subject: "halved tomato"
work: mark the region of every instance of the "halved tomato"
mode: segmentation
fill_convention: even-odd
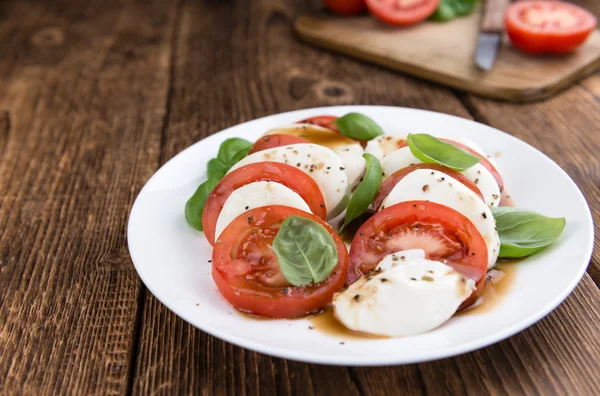
[[[333,294],[344,286],[348,265],[348,253],[343,242],[330,226],[318,217],[294,208],[283,206],[268,206],[251,210],[236,218],[223,232],[214,247],[212,267],[213,278],[219,290],[226,300],[237,309],[251,314],[273,318],[293,318],[303,316],[320,309],[331,301]],[[299,216],[313,220],[326,228],[335,242],[338,254],[338,263],[325,281],[304,286],[294,286],[287,281],[280,270],[277,257],[271,247],[282,221],[291,216]]]
[[[477,285],[477,290],[481,290],[485,279],[488,261],[487,246],[481,234],[472,222],[459,212],[443,205],[427,201],[406,201],[386,208],[377,213],[363,224],[353,239],[350,251],[350,263],[346,283],[351,284],[362,276],[370,273],[387,254],[410,249],[423,249],[427,259],[443,261],[457,271],[475,281]],[[461,305],[462,309],[475,301],[475,293]]]
[[[316,116],[301,120],[296,123],[302,123],[311,124],[319,126],[333,130],[339,133],[339,130],[335,121],[338,117],[334,116],[323,115],[321,116]]]
[[[215,242],[215,230],[219,215],[227,199],[233,191],[247,184],[260,181],[268,181],[280,183],[297,193],[306,202],[313,214],[322,219],[326,219],[326,206],[321,192],[317,184],[309,175],[293,166],[281,163],[271,162],[258,162],[241,167],[227,174],[215,187],[207,199],[202,216],[202,224],[205,236],[210,244],[214,246]]]
[[[462,174],[449,168],[437,164],[419,163],[401,169],[395,172],[386,179],[381,186],[379,191],[373,202],[373,206],[376,211],[378,210],[384,200],[395,186],[399,182],[407,175],[412,172],[419,169],[430,169],[433,171],[438,171],[452,177],[460,182],[471,190],[483,200],[485,200],[480,190],[475,183]]]
[[[297,136],[275,133],[277,134],[268,134],[258,139],[254,144],[252,148],[249,153],[250,154],[272,148],[284,146],[292,144],[305,143],[310,143],[310,141],[306,139]]]
[[[558,1],[518,1],[509,6],[505,15],[505,23],[507,32],[513,45],[523,51],[536,54],[545,53],[551,53],[560,54],[572,51],[581,45],[596,27],[597,22],[594,15],[582,8],[572,4]]]
[[[417,23],[424,20],[432,14],[437,8],[440,0],[366,0],[367,7],[372,14],[384,22],[394,25],[408,25]]]

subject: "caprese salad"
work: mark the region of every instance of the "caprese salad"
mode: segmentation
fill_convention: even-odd
[[[477,144],[468,140],[426,134],[386,135],[377,123],[363,114],[350,113],[341,117],[317,116],[268,131],[254,143],[236,137],[223,142],[216,157],[207,163],[207,179],[187,202],[185,212],[188,223],[203,234],[213,247],[212,275],[218,290],[233,307],[249,314],[276,319],[303,317],[332,306],[336,319],[349,329],[366,334],[397,337],[415,335],[432,330],[475,302],[486,281],[486,275],[500,258],[524,257],[541,250],[558,239],[565,225],[565,218],[550,218],[528,210],[505,206],[504,182],[496,164]],[[348,248],[339,235],[356,229]]]

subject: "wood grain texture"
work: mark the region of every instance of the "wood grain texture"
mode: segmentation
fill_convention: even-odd
[[[567,56],[529,56],[513,48],[506,37],[491,71],[485,72],[478,70],[473,61],[476,52],[480,17],[477,13],[446,23],[426,22],[404,29],[387,26],[369,16],[342,18],[320,12],[300,17],[296,23],[297,33],[307,42],[421,78],[488,97],[517,101],[530,101],[548,97],[599,68],[600,64],[600,31],[595,31],[579,50]]]
[[[128,213],[138,190],[157,167],[160,154],[161,129],[167,95],[170,35],[172,6],[159,0],[110,2],[36,1],[1,2],[0,8],[0,216],[0,394],[120,394],[126,391],[134,342],[135,321],[141,284],[131,264],[126,246],[125,229]]]
[[[532,328],[495,346],[464,356],[418,365],[381,368],[354,368],[319,366],[272,358],[236,347],[211,337],[180,320],[148,293],[142,319],[139,350],[133,388],[134,394],[176,394],[229,395],[268,394],[347,394],[351,395],[468,393],[475,394],[546,394],[574,392],[591,395],[599,384],[594,372],[600,355],[597,345],[600,293],[587,275],[574,294],[550,316]],[[466,109],[450,91],[324,52],[318,52],[293,40],[291,25],[295,15],[306,12],[303,2],[253,1],[252,7],[243,7],[238,4],[185,1],[183,8],[179,33],[176,38],[172,101],[165,137],[162,161],[167,160],[192,143],[225,127],[260,116],[292,109],[333,104],[385,104],[429,109],[470,117]]]

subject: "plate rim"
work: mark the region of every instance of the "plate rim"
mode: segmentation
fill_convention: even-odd
[[[264,116],[233,125],[211,134],[192,144],[172,157],[155,171],[140,190],[129,212],[127,224],[127,245],[132,262],[137,273],[146,288],[166,307],[177,316],[192,326],[212,336],[239,347],[274,357],[308,363],[338,366],[361,367],[414,364],[452,357],[474,351],[500,342],[532,326],[555,310],[573,291],[583,277],[590,263],[594,246],[594,226],[591,210],[585,196],[570,175],[546,154],[526,142],[498,129],[474,120],[450,114],[427,110],[396,106],[360,105],[335,105],[298,109]],[[490,129],[535,151],[545,160],[548,166],[552,166],[559,172],[563,174],[575,189],[585,206],[585,212],[588,225],[586,247],[583,257],[586,257],[586,263],[581,265],[576,275],[567,286],[534,315],[522,319],[504,329],[469,342],[454,346],[439,348],[434,352],[408,358],[382,356],[375,358],[370,356],[358,355],[352,357],[336,355],[322,355],[312,356],[267,345],[259,342],[246,340],[236,334],[224,333],[210,325],[198,326],[175,306],[164,302],[157,292],[149,283],[143,273],[141,264],[136,264],[136,256],[131,245],[132,226],[131,221],[132,215],[138,206],[140,198],[159,175],[164,172],[167,165],[205,141],[239,126],[274,118],[302,113],[319,112],[351,109],[355,111],[362,109],[375,109],[398,110],[423,113],[437,117],[448,117],[458,119],[458,121],[473,124],[478,128]]]

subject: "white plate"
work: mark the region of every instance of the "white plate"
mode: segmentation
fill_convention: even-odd
[[[564,300],[582,277],[591,257],[593,245],[593,226],[590,211],[581,192],[567,174],[545,155],[523,142],[503,132],[469,120],[443,114],[404,108],[369,106],[341,106],[296,111],[265,117],[230,128],[209,137],[183,151],[168,162],[151,178],[139,194],[131,211],[128,228],[128,240],[131,257],[141,278],[150,291],[166,306],[189,323],[214,336],[239,346],[274,356],[313,363],[366,366],[415,363],[452,356],[490,345],[523,330],[545,316]],[[488,153],[498,153],[496,160],[508,190],[518,205],[551,216],[564,216],[567,220],[565,231],[559,240],[548,249],[520,263],[514,285],[493,310],[479,314],[455,317],[434,331],[414,337],[394,339],[341,339],[309,328],[310,320],[251,320],[234,311],[217,291],[210,274],[211,247],[202,234],[189,227],[184,218],[184,204],[205,177],[207,160],[215,156],[222,141],[230,137],[242,137],[252,141],[273,127],[289,124],[309,116],[322,114],[341,115],[352,111],[367,114],[379,123],[387,133],[403,133],[416,132],[468,138],[476,142]]]

